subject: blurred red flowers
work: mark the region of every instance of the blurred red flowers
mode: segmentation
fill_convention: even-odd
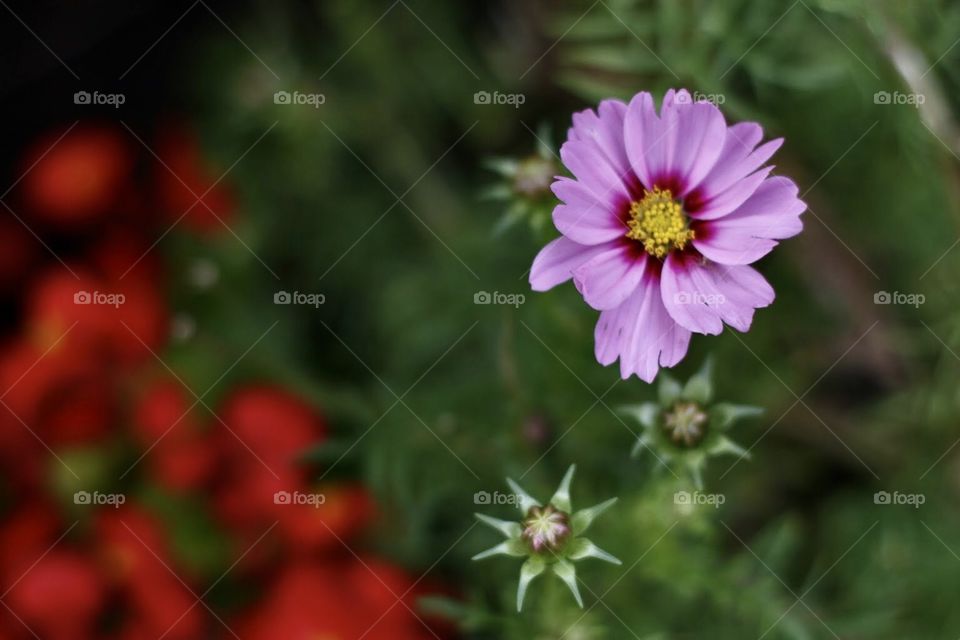
[[[86,223],[112,213],[129,185],[128,180],[132,168],[133,155],[128,136],[112,127],[91,125],[73,126],[65,132],[54,132],[39,139],[25,154],[23,188],[24,199],[29,202],[32,215],[39,220],[59,226]]]
[[[0,610],[0,639],[37,637],[55,640],[231,637],[348,640],[358,638],[401,640],[435,637],[414,612],[417,582],[396,566],[353,550],[375,523],[377,508],[365,486],[351,480],[325,480],[321,469],[303,460],[303,452],[323,442],[329,429],[320,411],[292,392],[270,383],[242,384],[226,391],[216,403],[198,397],[160,360],[167,347],[170,316],[164,265],[152,245],[181,215],[187,227],[207,232],[229,219],[235,209],[229,186],[218,181],[219,171],[205,162],[196,139],[183,128],[168,128],[155,143],[162,163],[142,152],[133,137],[115,127],[82,124],[39,139],[25,154],[18,194],[22,216],[0,218],[0,302],[16,310],[15,321],[0,330],[0,461],[4,469],[4,513],[0,534],[0,597],[9,609]],[[56,238],[42,245],[31,236],[35,232]]]

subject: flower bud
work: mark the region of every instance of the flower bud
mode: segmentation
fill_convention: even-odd
[[[505,555],[528,558],[521,567],[517,596],[517,610],[521,610],[528,586],[539,574],[549,571],[562,580],[570,590],[579,605],[583,606],[577,583],[574,562],[588,557],[592,557],[615,564],[622,564],[617,558],[602,550],[582,535],[597,517],[616,502],[614,498],[584,510],[574,511],[570,500],[570,485],[576,468],[572,465],[549,501],[542,505],[511,479],[506,479],[517,498],[518,506],[525,515],[519,523],[489,517],[483,514],[475,514],[479,521],[496,530],[506,538],[503,542],[474,556],[475,561],[495,555]]]

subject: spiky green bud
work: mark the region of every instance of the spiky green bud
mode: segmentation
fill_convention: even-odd
[[[506,538],[503,542],[474,556],[472,560],[480,560],[496,555],[505,555],[527,558],[521,567],[517,596],[517,610],[521,611],[527,588],[534,578],[545,572],[549,572],[560,578],[570,590],[580,607],[584,606],[577,584],[575,562],[590,557],[620,565],[621,561],[601,549],[582,535],[597,517],[617,501],[613,498],[589,508],[578,511],[573,510],[570,495],[570,488],[576,465],[571,465],[556,491],[546,504],[541,504],[509,477],[507,482],[515,494],[518,507],[523,514],[522,522],[505,521],[477,513],[478,520],[496,530]]]
[[[700,370],[683,385],[665,373],[661,373],[658,389],[658,401],[623,407],[621,412],[636,420],[643,429],[631,453],[635,457],[648,450],[666,465],[678,464],[688,471],[698,489],[702,487],[702,474],[709,457],[730,454],[748,458],[748,453],[725,434],[739,419],[760,415],[762,408],[724,403],[713,404],[712,365],[709,358]]]

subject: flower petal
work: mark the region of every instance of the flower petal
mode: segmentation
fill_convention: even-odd
[[[616,173],[621,176],[629,175],[632,171],[624,144],[623,123],[627,105],[619,100],[608,99],[601,102],[596,112],[589,108],[573,115],[573,125],[568,133],[568,139],[592,143],[605,157]]]
[[[723,192],[738,180],[744,178],[762,165],[782,143],[782,139],[766,144],[763,152],[759,154],[754,153],[755,146],[762,140],[763,132],[759,124],[747,122],[733,125],[728,127],[720,155],[716,163],[696,190],[703,194],[702,199],[709,199]]]
[[[565,237],[561,236],[547,244],[537,255],[532,265],[529,279],[532,289],[536,291],[545,291],[572,278],[574,270],[607,248],[603,245],[587,246],[579,244]]]
[[[798,188],[791,180],[783,177],[773,177],[764,181],[752,196],[733,212],[716,220],[707,221],[695,226],[696,236],[692,244],[708,259],[724,264],[733,265],[749,264],[764,256],[778,244],[777,240],[794,236],[803,229],[799,216],[806,210],[806,204],[797,198]]]
[[[596,356],[601,364],[608,365],[620,358],[621,376],[625,379],[634,374],[649,383],[655,378],[660,367],[669,367],[678,363],[686,353],[691,334],[672,319],[665,309],[661,300],[657,275],[648,269],[641,283],[630,298],[619,307],[602,312],[595,330]]]
[[[724,146],[727,128],[721,111],[713,104],[706,102],[676,104],[674,111],[676,115],[676,141],[668,171],[670,176],[678,178],[683,186],[681,195],[685,195],[698,185],[715,165]]]
[[[646,188],[654,187],[654,178],[664,173],[667,167],[669,144],[662,122],[656,113],[652,96],[647,92],[640,92],[629,103],[624,121],[624,136],[627,156],[636,175]],[[670,134],[670,128],[665,131]]]
[[[697,256],[673,253],[669,255],[663,270],[661,291],[664,305],[677,323],[691,331],[713,335],[720,334],[723,322],[742,332],[749,330],[755,308],[769,306],[774,298],[774,291],[767,281],[752,267],[742,265],[730,266],[709,262],[703,263]]]
[[[688,215],[692,218],[698,220],[711,220],[719,218],[735,210],[753,194],[773,169],[773,166],[768,166],[753,173],[745,178],[738,181],[725,191],[704,201],[699,201],[687,209]]]
[[[628,243],[607,243],[608,249],[598,254],[574,270],[574,282],[587,303],[592,307],[599,310],[611,309],[620,306],[633,292],[642,278],[647,261],[647,255],[644,251],[638,254]]]
[[[573,174],[579,183],[593,195],[595,199],[604,202],[610,200],[610,196],[618,195],[629,198],[629,176],[618,172],[608,160],[606,154],[590,141],[568,140],[561,147],[560,154],[562,162]]]
[[[591,245],[609,241],[622,236],[626,233],[627,228],[617,211],[625,211],[628,206],[629,199],[619,192],[609,192],[600,197],[595,195],[580,182],[565,178],[561,178],[553,183],[552,190],[564,203],[554,208],[553,215],[554,224],[559,231],[579,243]]]

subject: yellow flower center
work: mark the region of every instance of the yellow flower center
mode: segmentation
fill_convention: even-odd
[[[644,197],[640,200],[631,203],[627,237],[642,243],[648,253],[658,258],[662,258],[672,249],[682,250],[690,240],[694,239],[694,231],[689,228],[680,202],[673,198],[672,192],[668,189],[655,188],[651,191],[644,189]]]

